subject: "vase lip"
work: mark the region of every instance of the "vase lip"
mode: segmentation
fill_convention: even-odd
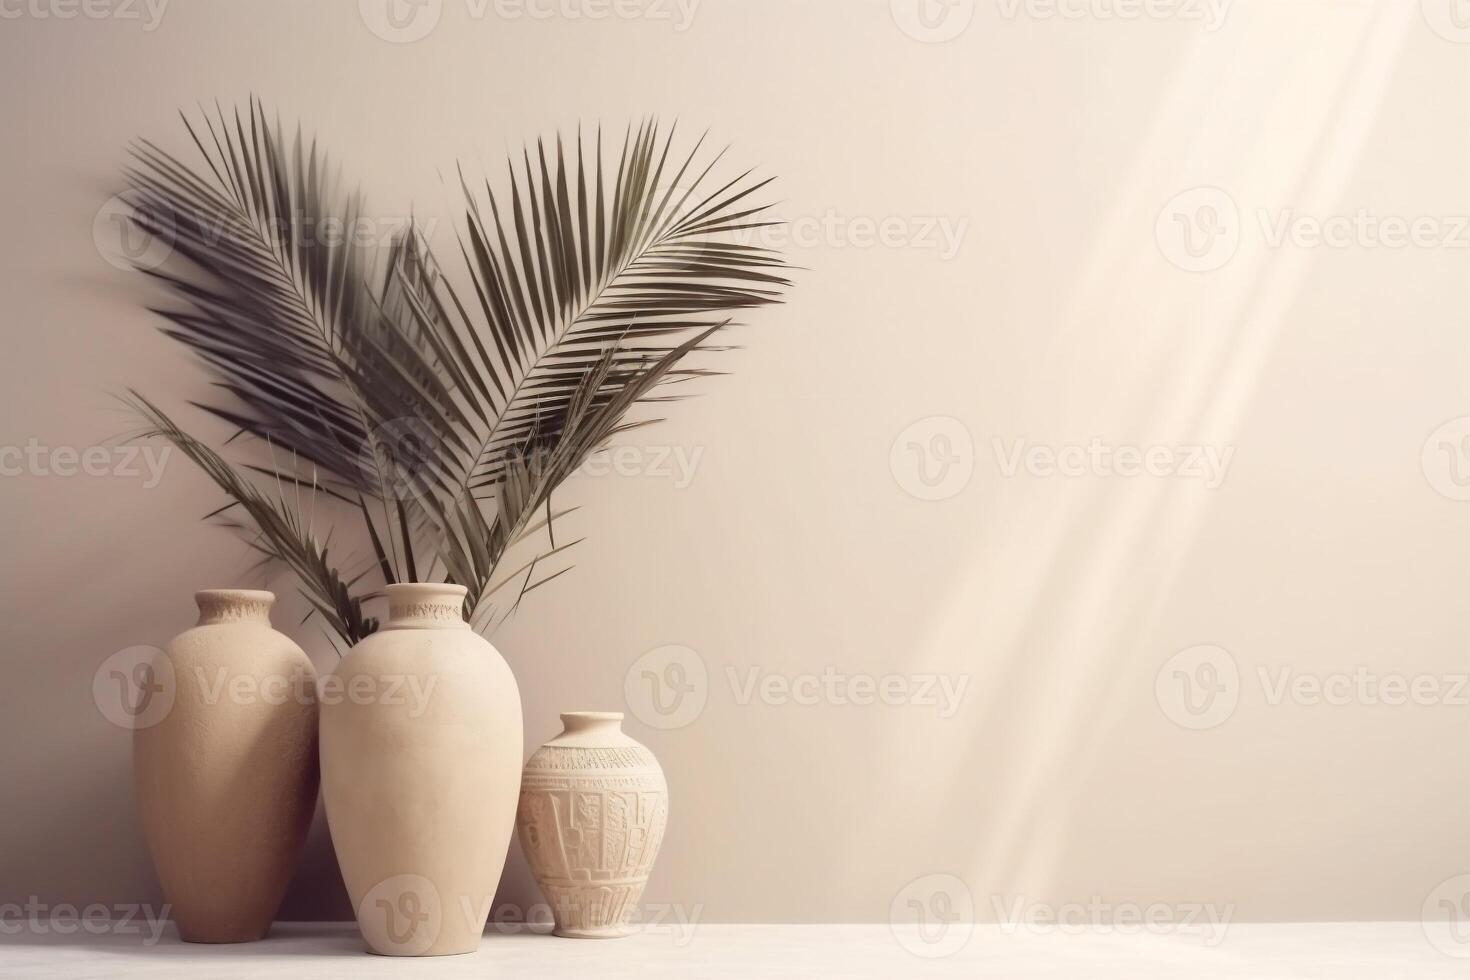
[[[585,723],[621,723],[625,716],[623,712],[605,711],[569,711],[560,713],[560,720],[569,727],[581,723],[578,727],[585,727]]]
[[[418,628],[445,629],[470,628],[464,617],[463,607],[468,591],[466,586],[450,583],[417,582],[388,584],[384,587],[389,606],[389,617],[382,629],[401,629]]]
[[[194,600],[200,614],[197,625],[208,625],[238,622],[254,622],[269,625],[271,610],[276,598],[272,591],[230,588],[201,589],[194,593]]]
[[[207,601],[275,602],[276,596],[273,592],[266,590],[235,588],[210,588],[195,591],[194,596],[196,602]]]
[[[585,732],[623,732],[623,711],[562,711],[562,735],[580,735]]]
[[[615,711],[570,711],[559,713],[564,729],[544,745],[548,748],[639,748],[641,744],[629,736],[620,728],[625,714]]]
[[[452,597],[462,601],[468,592],[467,586],[451,583],[419,582],[401,582],[385,585],[385,594],[389,599],[400,598],[410,601],[421,601],[433,598],[447,598]]]

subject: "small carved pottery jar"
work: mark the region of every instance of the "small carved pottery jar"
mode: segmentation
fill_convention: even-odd
[[[662,840],[668,815],[668,788],[661,768],[649,749],[620,731],[621,712],[570,712],[561,714],[564,732],[538,749],[524,768],[517,819],[520,840],[530,868],[552,908],[556,935],[571,938],[613,938],[626,936]]]

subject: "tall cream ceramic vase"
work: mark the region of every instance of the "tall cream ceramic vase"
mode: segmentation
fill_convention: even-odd
[[[318,786],[316,676],[310,660],[293,641],[270,627],[271,592],[243,590],[207,590],[196,593],[199,623],[172,640],[164,651],[172,670],[153,674],[172,677],[172,705],[160,721],[134,730],[135,785],[146,836],[163,889],[182,938],[188,942],[231,943],[264,938],[280,905],[314,812]]]
[[[471,630],[462,615],[465,588],[441,584],[388,585],[389,618],[383,628],[353,647],[321,686],[321,755],[324,799],[335,850],[367,949],[384,955],[438,955],[472,952],[478,947],[507,854],[517,803],[523,743],[520,693],[509,666],[491,644]]]
[[[517,822],[521,843],[530,868],[552,908],[556,935],[571,938],[613,938],[626,936],[664,835],[668,813],[668,792],[663,772],[650,750],[620,731],[621,713],[571,712],[560,715],[565,730],[535,752],[524,769]]]

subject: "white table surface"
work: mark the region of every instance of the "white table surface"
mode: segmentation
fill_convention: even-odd
[[[1470,959],[1455,959],[1432,946],[1419,923],[1231,924],[1223,940],[1211,948],[1197,937],[1091,931],[1069,935],[1005,930],[993,925],[978,925],[963,948],[943,958],[921,958],[905,947],[926,948],[914,935],[899,937],[886,925],[697,925],[691,930],[651,930],[620,940],[565,940],[537,934],[487,934],[478,953],[429,959],[366,955],[353,925],[340,923],[280,923],[265,941],[213,947],[181,943],[171,927],[155,945],[140,935],[24,933],[0,935],[0,977],[39,980],[47,978],[203,978],[209,980],[280,977],[322,980],[333,978],[406,977],[610,980],[614,978],[839,977],[904,980],[909,977],[1082,978],[1230,980],[1453,978],[1470,978]]]

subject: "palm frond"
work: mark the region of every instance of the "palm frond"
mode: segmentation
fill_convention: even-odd
[[[373,555],[367,571],[389,583],[438,573],[469,588],[465,610],[473,622],[490,609],[490,597],[518,579],[520,598],[568,571],[543,569],[576,543],[556,540],[551,495],[585,458],[615,434],[656,420],[626,420],[635,403],[681,399],[687,383],[719,372],[680,364],[689,353],[732,349],[706,341],[741,312],[778,302],[789,283],[780,254],[739,240],[741,232],[771,223],[753,197],[769,183],[746,172],[722,184],[709,179],[724,153],[701,157],[702,137],[687,154],[674,152],[675,134],[650,120],[623,134],[620,149],[605,156],[602,135],[528,147],[509,165],[506,187],[475,192],[461,173],[467,211],[459,244],[468,284],[463,300],[414,226],[380,250],[353,233],[364,214],[361,195],[341,191],[315,141],[286,135],[253,98],[246,113],[216,110],[186,127],[203,163],[192,167],[149,141],[139,142],[127,173],[143,230],[170,236],[182,264],[150,271],[177,303],[161,310],[169,335],[189,346],[216,375],[225,398],[199,406],[301,463],[262,471],[289,486],[346,500],[362,520]],[[361,576],[341,577],[327,561],[327,545],[293,522],[283,494],[274,501],[139,396],[139,409],[237,501],[258,531],[262,553],[293,568],[314,605],[349,642],[372,628],[352,588]],[[541,533],[550,544],[509,577],[495,570],[513,545]]]
[[[164,412],[137,392],[130,392],[129,403],[151,427],[143,437],[164,437],[209,476],[244,514],[251,525],[242,529],[255,531],[250,543],[267,559],[283,563],[295,574],[302,586],[302,592],[314,609],[349,646],[375,630],[377,622],[363,613],[362,598],[352,595],[352,581],[344,581],[324,539],[317,538],[310,517],[303,517],[298,500],[289,500],[283,491],[274,498],[263,492],[214,451],[187,433]]]
[[[217,110],[198,121],[183,120],[202,161],[195,169],[147,140],[135,144],[127,176],[135,195],[135,219],[151,234],[168,234],[182,263],[148,271],[182,306],[155,309],[169,324],[166,332],[192,349],[216,375],[227,398],[198,406],[310,465],[321,489],[347,499],[380,499],[403,475],[385,438],[397,420],[429,418],[442,433],[463,425],[410,308],[410,294],[424,297],[439,275],[413,223],[380,250],[358,233],[367,221],[360,196],[339,191],[325,155],[298,130],[290,141],[254,99],[245,115]],[[389,580],[411,575],[417,532],[405,536],[397,513],[364,506],[360,511]]]
[[[497,488],[495,523],[488,526],[479,546],[496,557],[488,570],[493,573],[501,555],[533,524],[543,509],[549,510],[552,493],[596,450],[604,447],[612,436],[645,423],[624,421],[629,410],[665,379],[676,363],[716,331],[718,325],[688,339],[656,360],[642,360],[618,382],[609,381],[623,351],[609,348],[573,391],[560,435],[553,444],[529,443],[526,454],[512,457]],[[473,624],[485,613],[484,604],[499,587],[490,584],[489,575],[474,580],[467,601],[467,616]],[[577,542],[557,546],[553,538],[551,550],[538,556],[532,567],[541,560],[555,556]],[[522,596],[531,589],[523,586]]]
[[[361,322],[366,312],[368,258],[353,234],[341,233],[362,221],[361,197],[339,192],[314,141],[305,146],[299,129],[290,141],[267,120],[262,105],[253,99],[245,116],[220,109],[196,122],[182,118],[203,163],[197,171],[150,141],[137,141],[126,175],[136,199],[135,219],[151,234],[168,236],[189,270],[172,265],[149,271],[184,307],[155,309],[170,325],[165,332],[190,347],[220,378],[220,387],[238,400],[200,406],[234,425],[289,450],[356,490],[370,483],[361,452],[371,425],[343,378],[344,327]]]
[[[587,375],[610,350],[614,357],[595,399],[603,400],[637,376],[640,364],[679,349],[682,338],[730,323],[737,312],[779,302],[787,281],[779,253],[725,237],[757,224],[766,207],[746,202],[769,181],[752,179],[749,171],[707,193],[702,187],[722,153],[699,165],[702,137],[683,159],[671,158],[675,137],[651,121],[626,134],[613,179],[605,177],[601,131],[589,155],[579,132],[570,152],[559,136],[550,152],[543,142],[523,152],[519,171],[512,160],[503,199],[487,180],[482,203],[461,173],[468,204],[461,248],[473,283],[473,300],[467,305],[447,287],[413,310],[423,329],[434,338],[435,354],[466,404],[469,426],[458,431],[441,488],[450,498],[501,483],[513,458],[524,455],[529,442],[555,443],[566,424],[570,403]],[[668,380],[710,373],[669,370]]]

